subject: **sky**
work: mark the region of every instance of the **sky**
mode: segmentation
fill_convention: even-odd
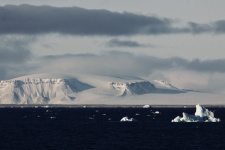
[[[162,80],[166,80],[179,87],[197,90],[205,92],[220,93],[225,94],[225,26],[225,1],[221,0],[214,1],[210,0],[170,0],[166,1],[162,0],[116,0],[112,1],[100,0],[63,0],[0,0],[0,80],[6,80],[25,75],[40,73],[56,72],[97,74],[115,76],[119,75],[136,76],[151,80],[157,79]]]

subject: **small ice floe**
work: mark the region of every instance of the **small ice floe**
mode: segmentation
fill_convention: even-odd
[[[137,116],[141,114],[137,113],[136,113]]]
[[[196,110],[195,115],[190,115],[186,113],[183,112],[183,117],[178,116],[171,121],[172,122],[219,122],[221,121],[220,118],[216,118],[214,117],[214,113],[203,107],[198,104],[197,106],[196,104]]]
[[[109,119],[109,121],[113,119],[109,118],[108,121]]]
[[[55,119],[57,117],[50,117],[51,119]]]
[[[136,119],[132,118],[129,119],[128,117],[124,117],[119,121],[122,122],[133,122],[138,121]]]
[[[94,118],[95,117],[90,117],[87,119],[93,120]]]
[[[86,106],[83,106],[83,108],[86,108]]]
[[[155,114],[159,114],[160,112],[159,111],[155,111]]]
[[[107,114],[102,114],[104,116]]]
[[[150,108],[150,105],[144,105],[143,108]]]
[[[38,106],[33,107],[36,108],[38,108]]]
[[[37,117],[40,118],[39,114]]]

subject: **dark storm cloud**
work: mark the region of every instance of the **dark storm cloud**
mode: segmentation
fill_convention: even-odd
[[[189,32],[194,34],[198,34],[202,33],[211,32],[213,31],[213,27],[211,25],[205,24],[199,24],[194,22],[190,22],[189,21],[188,26],[184,31]]]
[[[5,79],[8,72],[7,71],[7,70],[4,65],[0,65],[0,80],[1,80]]]
[[[220,20],[218,22],[217,20],[214,24],[215,30],[217,33],[225,33],[225,20]]]
[[[160,34],[173,32],[177,32],[177,30],[173,28],[171,24],[173,21],[167,18],[162,18],[151,16],[147,16],[130,13],[122,13],[112,12],[105,10],[90,10],[77,7],[60,7],[43,6],[21,5],[17,6],[13,5],[7,5],[0,8],[0,34],[8,34],[12,33],[21,34],[32,34],[51,33],[55,32],[65,34],[90,35],[120,35],[143,34]]]
[[[18,39],[13,37],[2,36],[1,38],[0,36],[0,80],[4,79],[8,79],[12,77],[16,77],[17,75],[22,73],[26,68],[26,63],[30,60],[32,59],[32,53],[29,49],[29,44],[32,40],[32,38],[27,39],[27,38]]]
[[[128,47],[132,48],[141,47],[152,47],[152,45],[141,44],[135,41],[124,40],[120,40],[115,38],[113,39],[112,39],[106,43],[107,46],[112,47]]]
[[[22,63],[26,61],[30,58],[31,54],[31,52],[29,50],[23,49],[9,50],[11,49],[0,49],[0,63]]]
[[[212,33],[220,34],[225,33],[225,20],[218,20],[220,21],[211,22],[213,23],[204,24],[200,24],[193,22],[189,22],[187,27],[185,28],[187,29],[183,28],[183,32],[189,32],[194,34],[207,33],[211,32]]]
[[[201,61],[197,59],[195,60],[194,60],[190,62],[187,63],[186,66],[187,69],[190,69],[198,71],[209,72],[225,72],[225,59],[221,59],[209,60]]]
[[[176,22],[169,18],[161,18],[154,16],[148,16],[125,12],[124,13],[120,13],[103,10],[86,9],[78,7],[58,7],[44,6],[22,5],[17,6],[15,5],[0,6],[0,34],[37,34],[56,33],[76,35],[124,35],[145,34],[156,35],[161,34],[184,33],[191,33],[195,34],[211,32],[216,33],[224,33],[225,29],[224,24],[225,24],[225,20],[222,20],[207,24],[200,24],[193,22],[188,23],[187,26],[181,27],[175,27],[173,26]]]
[[[14,39],[6,39],[8,40],[1,39],[0,45],[1,43],[0,50],[0,63],[3,64],[8,64],[15,63],[13,64],[23,63],[30,59],[31,57],[31,53],[27,48],[27,41],[23,41]]]

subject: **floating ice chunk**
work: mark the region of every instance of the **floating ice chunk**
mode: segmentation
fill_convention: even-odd
[[[160,112],[159,111],[155,111],[155,114],[159,114]]]
[[[93,117],[89,117],[88,119],[93,120],[94,118]]]
[[[171,121],[174,122],[219,122],[221,121],[220,118],[216,118],[214,117],[214,113],[203,107],[198,104],[197,106],[196,104],[196,110],[195,115],[190,115],[186,113],[183,112],[183,117],[178,116]]]
[[[138,121],[136,119],[132,118],[129,119],[128,117],[124,117],[119,121],[122,122],[129,122]]]
[[[150,105],[144,105],[143,108],[150,108]]]

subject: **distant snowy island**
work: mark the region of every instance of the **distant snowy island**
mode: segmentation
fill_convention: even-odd
[[[184,104],[194,105],[200,102],[203,104],[215,104],[215,102],[210,101],[209,97],[217,96],[212,94],[202,93],[185,90],[180,89],[165,81],[157,80],[148,81],[137,77],[118,76],[116,77],[92,75],[77,74],[73,75],[51,74],[37,74],[33,75],[25,76],[9,80],[4,80],[0,81],[0,104],[96,104],[119,105],[128,105],[161,104],[165,105],[169,104],[186,105]]]

